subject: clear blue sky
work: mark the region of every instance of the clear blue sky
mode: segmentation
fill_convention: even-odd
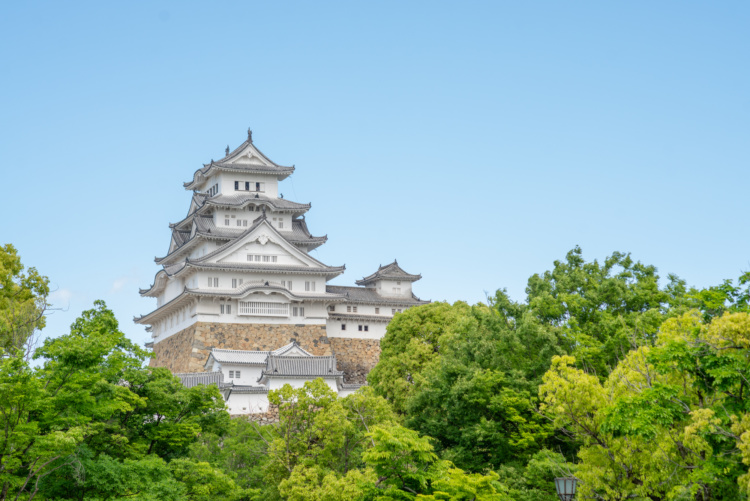
[[[4,2],[0,10],[0,145],[5,216],[0,220],[0,242],[17,245],[24,262],[51,278],[54,304],[65,309],[51,316],[46,335],[58,335],[99,297],[114,309],[127,335],[141,343],[148,337],[131,319],[154,308],[153,300],[140,298],[137,289],[151,284],[157,269],[152,259],[167,252],[169,225],[185,216],[191,195],[181,187],[203,163],[222,156],[225,146],[236,147],[252,126],[256,144],[277,163],[297,165],[297,172],[280,186],[287,199],[314,204],[307,220],[313,233],[330,236],[315,256],[330,265],[346,264],[347,272],[334,283],[349,284],[396,257],[407,271],[424,275],[414,290],[424,299],[482,301],[487,293],[504,287],[520,301],[529,275],[546,270],[577,244],[588,259],[601,259],[618,249],[700,287],[714,284],[750,268],[749,190],[750,128],[750,5],[746,2],[151,2]]]

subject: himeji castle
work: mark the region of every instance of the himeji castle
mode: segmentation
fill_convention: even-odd
[[[225,157],[203,165],[183,187],[193,193],[186,218],[170,225],[171,237],[167,254],[154,260],[160,267],[151,286],[139,292],[145,297],[156,298],[156,309],[134,320],[146,326],[152,337],[152,366],[164,366],[192,381],[188,374],[221,371],[227,394],[260,393],[278,380],[301,382],[320,376],[312,373],[330,367],[329,385],[333,381],[340,391],[365,382],[366,374],[377,362],[380,351],[379,342],[394,315],[412,306],[428,303],[415,296],[411,285],[422,277],[405,272],[395,260],[351,286],[328,285],[329,281],[345,272],[345,266],[329,266],[310,255],[310,251],[326,243],[328,237],[312,235],[304,218],[312,205],[286,200],[279,192],[279,183],[294,173],[295,167],[275,164],[254,145],[250,130],[246,140],[232,152],[227,146]],[[227,350],[231,350],[233,364],[265,364],[298,356],[294,362],[274,365],[274,376],[249,380],[240,369],[223,370]],[[277,355],[278,350],[289,350],[289,346],[296,347],[288,355]],[[257,373],[246,369],[245,375]],[[295,374],[283,374],[284,369]]]

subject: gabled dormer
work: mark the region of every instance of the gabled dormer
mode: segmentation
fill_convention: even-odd
[[[396,259],[394,262],[384,266],[381,265],[376,272],[355,282],[358,285],[370,288],[375,289],[379,295],[386,297],[412,297],[412,283],[422,278],[421,275],[415,275],[405,272],[398,264]]]
[[[214,196],[219,193],[229,193],[236,188],[242,190],[275,195],[276,189],[275,183],[286,178],[294,172],[294,166],[283,166],[275,163],[266,156],[252,142],[252,132],[248,129],[248,139],[232,152],[227,149],[226,156],[217,161],[212,161],[196,171],[192,181],[183,183],[186,189],[202,191]],[[221,174],[233,174],[237,174],[236,179],[231,176],[225,176]],[[270,181],[274,181],[274,187],[266,186]]]

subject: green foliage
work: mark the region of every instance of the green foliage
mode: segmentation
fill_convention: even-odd
[[[543,446],[551,432],[549,424],[535,412],[536,387],[546,365],[542,361],[561,351],[558,340],[541,326],[532,315],[523,314],[511,320],[509,310],[512,305],[507,303],[501,314],[497,309],[479,305],[471,308],[466,318],[440,339],[441,353],[440,358],[423,372],[423,383],[417,385],[407,404],[407,425],[439,440],[441,453],[461,467],[474,471],[496,466],[534,452]]]
[[[591,371],[604,377],[624,354],[628,352],[634,344],[652,343],[660,326],[674,301],[668,289],[659,289],[657,271],[654,266],[633,261],[629,254],[615,252],[601,264],[597,261],[587,262],[583,259],[581,248],[577,247],[567,254],[565,261],[555,261],[553,269],[540,275],[536,274],[530,278],[526,289],[528,306],[537,318],[552,329],[558,329],[563,337],[569,341],[569,352],[575,352],[577,360]]]
[[[373,385],[379,395],[386,397],[397,412],[405,412],[406,402],[413,392],[415,385],[423,382],[422,375],[424,369],[437,359],[440,349],[439,340],[442,335],[448,333],[468,315],[469,307],[466,303],[456,302],[453,306],[447,303],[437,302],[416,308],[412,308],[395,316],[388,326],[386,335],[381,341],[381,352],[379,362],[368,375],[368,382]]]
[[[746,390],[750,367],[750,315],[746,313],[727,313],[707,324],[697,310],[664,322],[654,347],[644,346],[632,351],[621,361],[602,385],[597,378],[574,367],[573,357],[556,357],[539,390],[545,403],[543,409],[554,421],[555,425],[581,440],[583,446],[579,452],[578,477],[582,480],[581,495],[605,499],[743,499],[748,490],[738,490],[742,483],[740,462],[750,460],[738,452],[745,446],[743,437],[750,405]]]
[[[7,244],[0,247],[0,349],[6,354],[14,355],[16,351],[24,348],[32,340],[35,331],[43,328],[45,324],[44,314],[48,306],[47,299],[49,292],[49,279],[39,274],[35,268],[25,270],[14,246]]]

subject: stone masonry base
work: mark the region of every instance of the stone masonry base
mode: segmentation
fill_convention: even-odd
[[[336,355],[338,369],[344,371],[344,381],[348,383],[364,383],[367,374],[378,361],[380,352],[379,339],[328,338],[325,325],[251,324],[204,323],[199,322],[154,345],[154,354],[149,365],[166,367],[175,373],[186,372],[202,372],[210,352],[212,348],[243,350],[271,351],[295,341],[304,349],[316,356]]]

